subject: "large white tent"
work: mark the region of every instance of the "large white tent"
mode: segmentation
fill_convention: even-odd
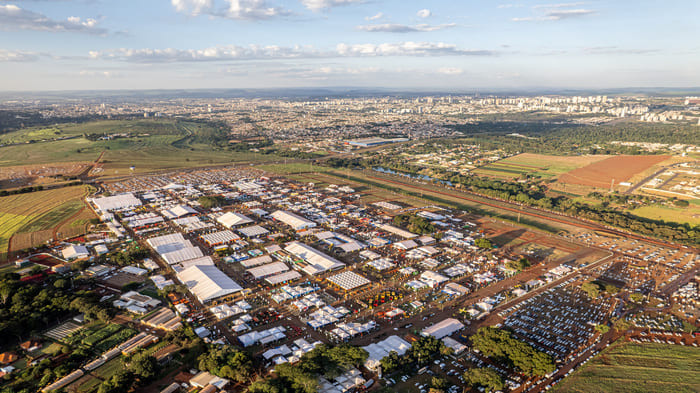
[[[456,319],[452,318],[448,318],[432,326],[426,328],[422,330],[421,334],[424,336],[432,336],[438,339],[451,335],[456,332],[464,328],[464,325]]]
[[[188,287],[193,294],[203,303],[240,291],[243,288],[235,282],[229,277],[215,266],[211,265],[195,265],[177,273],[178,280]]]
[[[303,267],[303,271],[310,275],[314,275],[319,273],[344,267],[345,264],[301,242],[293,241],[288,244],[285,248],[286,251],[304,260],[308,264]]]
[[[312,221],[299,216],[299,215],[287,211],[279,210],[272,213],[271,217],[288,225],[295,230],[301,230],[316,227],[316,223]]]
[[[93,199],[92,201],[99,210],[104,212],[142,205],[141,201],[131,193],[126,193],[112,196],[97,198]]]
[[[233,212],[228,212],[217,218],[217,220],[220,224],[229,229],[235,226],[237,226],[251,223],[254,221],[242,214]]]

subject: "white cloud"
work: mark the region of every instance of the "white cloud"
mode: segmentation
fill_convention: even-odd
[[[495,52],[487,50],[474,50],[460,49],[456,45],[440,42],[409,42],[376,44],[337,44],[336,49],[338,55],[343,56],[362,57],[385,56],[484,56],[496,55]]]
[[[640,49],[620,48],[616,46],[600,46],[594,47],[584,48],[584,52],[588,54],[614,55],[619,54],[633,54],[631,55],[640,54],[646,54],[657,53],[661,51],[658,49]]]
[[[269,5],[263,0],[226,0],[229,2],[229,6],[226,12],[227,17],[235,19],[266,19],[278,16],[289,15],[290,12],[279,7],[274,7]]]
[[[100,71],[86,70],[82,70],[79,73],[80,76],[91,77],[112,78],[119,77],[123,76],[121,75],[123,74],[112,72],[114,71]]]
[[[597,13],[596,11],[591,9],[577,8],[571,8],[579,6],[584,3],[558,3],[560,4],[538,5],[532,7],[538,15],[535,16],[519,17],[512,18],[511,21],[517,22],[540,21],[555,21],[580,17]]]
[[[416,15],[420,18],[427,18],[431,16],[432,14],[430,10],[426,9],[422,9],[418,11]]]
[[[367,17],[363,18],[368,21],[371,21],[378,20],[384,17],[384,14],[381,12],[378,13],[372,16]]]
[[[486,56],[497,55],[495,51],[462,49],[455,45],[441,42],[414,42],[410,42],[374,44],[338,44],[334,50],[321,50],[308,46],[281,47],[277,46],[261,46],[253,45],[245,47],[236,45],[212,47],[203,49],[130,49],[124,48],[101,51],[89,51],[89,58],[97,60],[113,60],[140,63],[195,62],[231,61],[285,59],[354,57],[407,56],[425,57],[430,56]]]
[[[549,20],[557,20],[571,18],[593,14],[597,11],[586,9],[574,9],[562,10],[556,9],[558,10],[550,10],[545,13],[545,18]]]
[[[17,51],[6,50],[0,49],[0,62],[24,62],[37,61],[39,58],[39,54],[33,52]]]
[[[82,19],[79,17],[72,16],[64,20],[54,20],[42,14],[23,9],[15,5],[10,4],[6,5],[0,5],[0,30],[29,30],[53,32],[75,32],[102,35],[106,34],[108,30],[98,27],[98,21],[92,18]]]
[[[211,0],[171,0],[171,3],[177,12],[190,14],[194,16],[212,9],[213,5]]]
[[[299,0],[303,5],[310,10],[315,11],[319,11],[329,9],[336,6],[342,6],[356,4],[364,3],[365,0]]]
[[[464,70],[459,68],[449,67],[442,67],[437,70],[438,73],[446,75],[458,75],[464,73]]]
[[[412,25],[392,24],[385,24],[363,25],[357,26],[357,29],[368,32],[384,32],[399,33],[422,32],[430,32],[450,28],[457,25],[453,23],[448,24],[434,25],[422,24]]]
[[[177,12],[192,16],[196,16],[202,14],[218,17],[240,20],[256,20],[269,19],[274,17],[290,15],[291,11],[275,6],[271,5],[265,0],[225,0],[221,1],[211,0],[171,0],[171,4]]]

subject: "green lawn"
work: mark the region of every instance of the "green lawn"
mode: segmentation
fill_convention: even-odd
[[[571,375],[555,387],[554,392],[578,392],[582,393],[605,392],[633,392],[640,393],[671,392],[677,393],[688,392],[697,392],[700,385],[700,352],[698,348],[675,345],[657,344],[616,343],[593,358],[584,366]]]

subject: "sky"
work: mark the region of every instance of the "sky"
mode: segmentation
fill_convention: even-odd
[[[431,1],[391,0],[0,0],[0,91],[139,89],[335,87],[443,90],[558,88],[700,87],[700,0],[623,0],[566,2],[490,0],[435,0]]]

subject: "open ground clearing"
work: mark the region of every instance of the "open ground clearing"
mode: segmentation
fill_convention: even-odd
[[[608,158],[571,171],[561,175],[558,182],[603,188],[609,188],[613,180],[617,184],[628,180],[637,174],[646,170],[654,165],[667,160],[670,156],[660,155],[655,155],[647,156],[637,155],[633,156],[627,155],[621,155]]]

